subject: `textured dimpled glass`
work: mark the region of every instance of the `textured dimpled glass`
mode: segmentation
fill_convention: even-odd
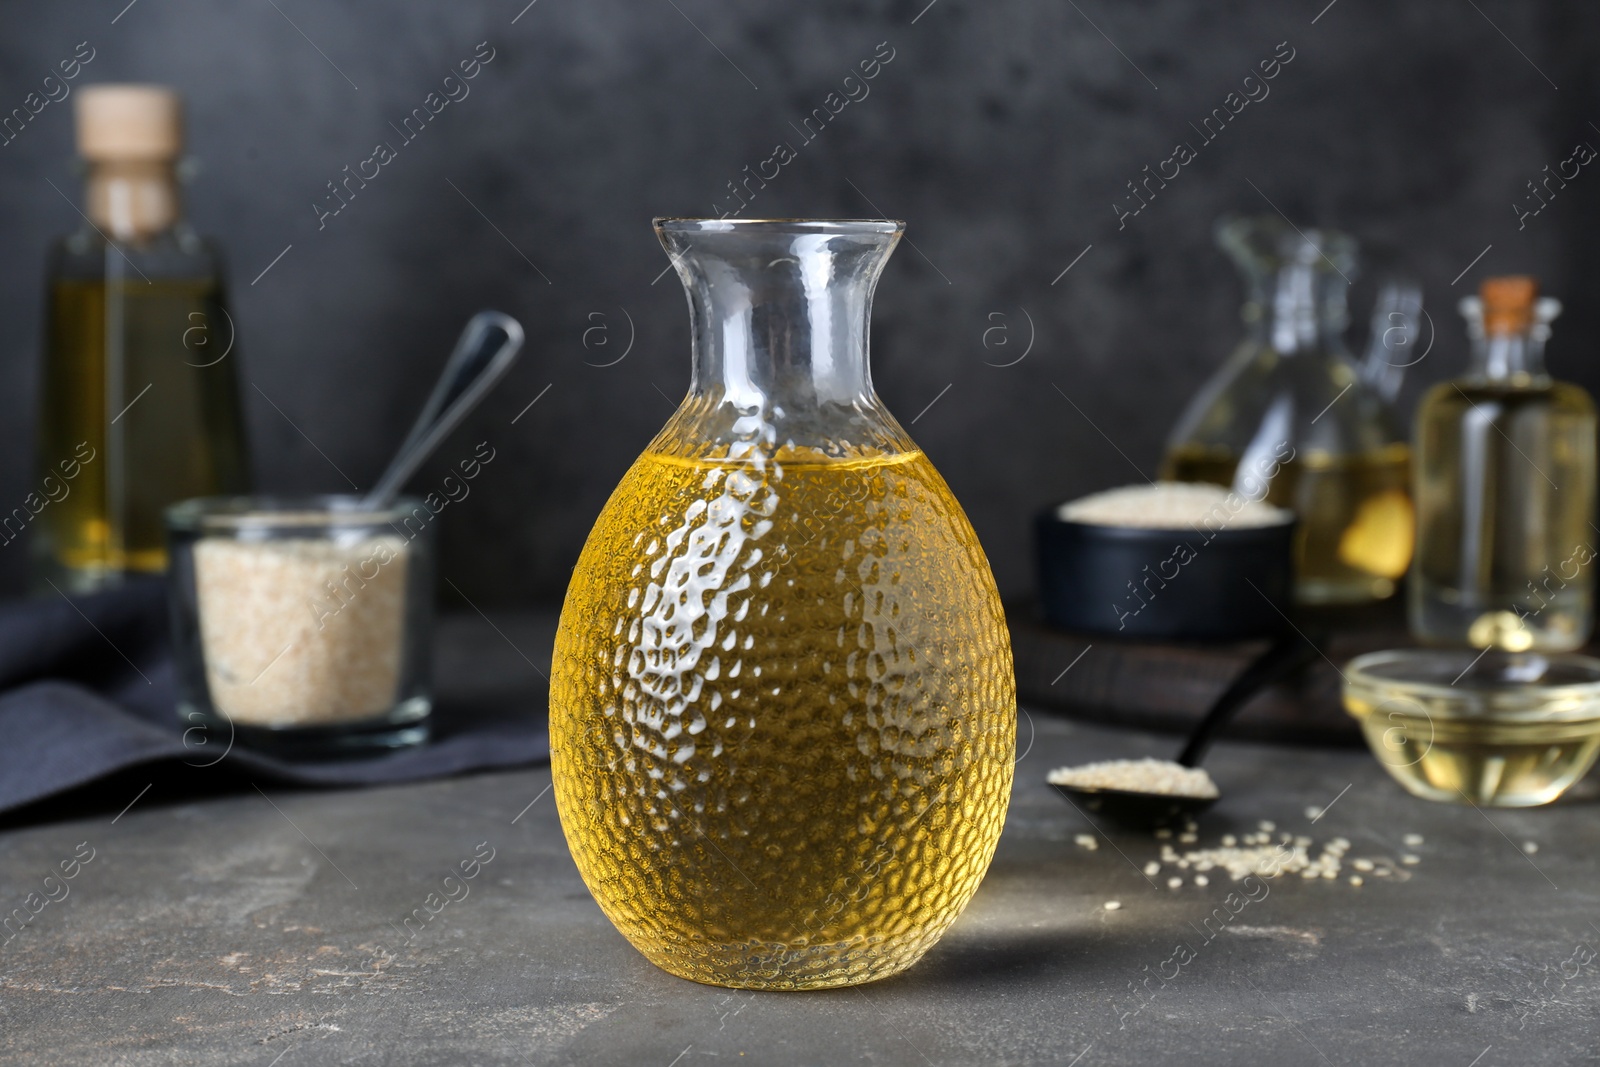
[[[688,291],[695,355],[689,396],[615,489],[582,551],[563,607],[551,678],[551,743],[556,795],[564,831],[582,877],[613,924],[653,963],[683,978],[739,988],[798,989],[858,984],[900,972],[924,954],[961,912],[983,878],[1002,828],[1012,780],[1016,709],[1008,632],[989,566],[969,523],[940,476],[876,397],[868,371],[868,325],[873,287],[904,226],[890,221],[663,220],[656,228]]]

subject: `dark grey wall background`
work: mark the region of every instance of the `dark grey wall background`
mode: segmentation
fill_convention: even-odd
[[[1007,594],[1030,583],[1026,516],[1043,504],[1154,473],[1164,435],[1186,399],[1237,340],[1240,287],[1209,236],[1219,213],[1280,209],[1300,225],[1333,224],[1396,246],[1425,281],[1438,339],[1406,394],[1459,368],[1465,346],[1452,303],[1486,272],[1534,271],[1569,304],[1550,351],[1554,370],[1594,388],[1600,174],[1589,166],[1521,231],[1511,204],[1581,139],[1599,146],[1594,5],[1548,0],[1316,0],[1224,2],[1057,0],[760,3],[725,0],[557,0],[472,2],[73,0],[0,6],[0,112],[10,111],[82,40],[97,53],[78,81],[163,80],[188,94],[192,152],[204,165],[189,194],[190,218],[228,248],[259,485],[274,491],[334,490],[371,484],[408,424],[462,320],[484,305],[515,313],[530,330],[524,362],[415,484],[427,489],[484,438],[499,451],[466,500],[445,511],[443,574],[480,605],[559,596],[591,521],[625,468],[671,412],[688,379],[684,298],[648,225],[653,214],[711,214],[732,181],[787,140],[799,152],[746,215],[899,216],[910,229],[878,292],[872,354],[879,391],[940,467],[973,518]],[[79,218],[46,180],[74,194],[70,105],[49,105],[0,156],[0,502],[28,492],[44,247]],[[1296,53],[1269,89],[1121,231],[1112,205],[1208,112],[1284,40]],[[496,57],[453,103],[320,232],[312,206],[343,167],[357,162],[484,40]],[[895,57],[811,144],[792,128],[883,41]],[[0,548],[0,584],[16,590],[26,577],[21,547]]]

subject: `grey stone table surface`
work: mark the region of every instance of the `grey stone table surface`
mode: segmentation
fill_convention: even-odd
[[[21,905],[64,860],[77,874],[20,934],[0,944],[0,1064],[230,1064],[291,1067],[313,1064],[914,1064],[1396,1064],[1459,1067],[1600,1062],[1600,793],[1592,781],[1549,809],[1495,812],[1409,798],[1365,752],[1222,743],[1207,762],[1227,795],[1200,824],[1198,848],[1272,820],[1279,832],[1352,842],[1341,877],[1234,883],[1219,869],[1197,886],[1194,869],[1142,873],[1165,843],[1142,833],[1102,832],[1043,784],[1051,766],[1119,755],[1171,753],[1173,739],[1086,726],[1038,713],[1023,716],[1013,805],[991,871],[965,915],[916,968],[877,985],[817,993],[754,993],[694,985],[654,969],[611,928],[581,883],[563,842],[546,767],[383,789],[320,792],[238,789],[207,796],[121,803],[0,832],[0,913]],[[534,665],[548,662],[547,625],[454,623],[444,666],[484,691],[542,693]],[[1409,852],[1420,860],[1350,885],[1358,856],[1387,869]],[[448,874],[465,860],[477,875],[440,908]]]

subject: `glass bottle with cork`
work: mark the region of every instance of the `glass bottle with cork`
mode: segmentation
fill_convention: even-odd
[[[144,85],[98,85],[81,88],[76,96],[77,144],[86,169],[83,228],[55,243],[50,255],[36,463],[44,500],[33,514],[33,550],[40,576],[64,589],[89,590],[116,583],[129,574],[162,572],[166,564],[162,510],[182,498],[246,492],[247,462],[235,368],[234,324],[225,306],[219,253],[184,224],[180,210],[179,165],[183,145],[181,99],[169,88]]]
[[[1460,302],[1471,340],[1471,364],[1466,377],[1434,386],[1419,405],[1414,434],[1419,537],[1409,603],[1411,632],[1422,642],[1538,652],[1569,650],[1583,645],[1592,627],[1597,410],[1586,390],[1551,378],[1544,367],[1544,346],[1561,304],[1539,296],[1535,278],[1512,276],[1485,279],[1478,295]]]

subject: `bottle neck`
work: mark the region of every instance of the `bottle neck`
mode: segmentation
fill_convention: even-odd
[[[897,450],[909,444],[873,392],[869,367],[869,323],[874,286],[901,232],[898,223],[878,222],[662,220],[657,230],[687,290],[693,338],[693,370],[689,397],[675,422],[695,420],[695,426],[677,426],[676,433],[708,445],[728,445],[724,454],[733,459],[751,452],[816,451],[833,457],[864,448]]]
[[[1289,355],[1314,351],[1337,351],[1343,347],[1343,335],[1348,324],[1345,295],[1347,286],[1346,280],[1327,270],[1305,263],[1286,263],[1279,269],[1272,292],[1258,291],[1253,300],[1266,312],[1261,320],[1265,335],[1262,339],[1280,354]]]
[[[181,204],[176,162],[170,159],[89,162],[86,183],[86,214],[92,223],[108,237],[117,242],[142,242],[171,229],[180,220]]]
[[[1494,380],[1540,379],[1548,377],[1544,362],[1544,342],[1531,331],[1523,332],[1499,333],[1473,339],[1470,372],[1473,377]]]
[[[1503,320],[1490,322],[1496,316],[1486,316],[1482,299],[1468,296],[1461,301],[1459,309],[1465,320],[1471,344],[1469,377],[1481,380],[1506,381],[1515,383],[1547,380],[1549,376],[1544,364],[1544,350],[1551,331],[1551,322],[1562,312],[1560,301],[1550,298],[1540,298],[1534,304],[1531,315],[1520,318],[1526,325],[1506,325]]]

